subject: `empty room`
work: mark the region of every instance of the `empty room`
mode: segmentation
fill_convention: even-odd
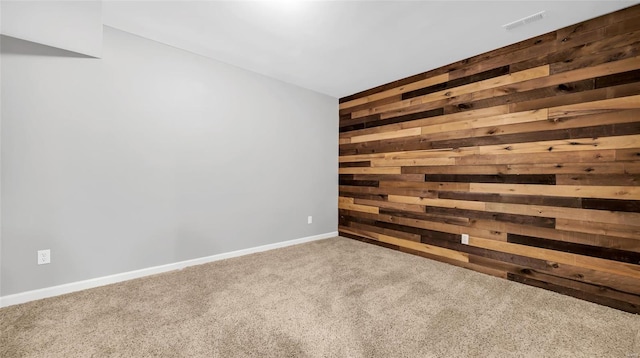
[[[1,0],[0,9],[0,357],[620,357],[640,358],[640,1],[257,1]]]

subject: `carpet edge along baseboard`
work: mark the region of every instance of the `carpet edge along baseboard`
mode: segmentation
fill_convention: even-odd
[[[223,253],[151,267],[94,278],[17,293],[0,297],[0,308],[65,294],[107,285],[171,271],[178,270],[191,266],[204,264],[217,261],[285,247],[330,238],[338,236],[338,232],[334,231],[285,241],[269,244]]]

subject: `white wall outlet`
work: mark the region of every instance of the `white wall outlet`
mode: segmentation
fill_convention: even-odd
[[[467,245],[469,245],[469,235],[467,234],[462,234],[461,237],[461,243]]]
[[[308,224],[312,224],[313,221],[312,216],[308,216],[308,221],[307,219]]]
[[[50,253],[50,249],[45,249],[47,250],[38,250],[37,253],[37,261],[38,265],[47,264],[49,264],[51,262]]]

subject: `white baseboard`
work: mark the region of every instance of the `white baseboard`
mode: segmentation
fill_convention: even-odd
[[[182,269],[186,267],[227,259],[289,246],[314,241],[339,236],[337,231],[287,241],[264,245],[240,250],[184,261],[127,272],[86,280],[19,293],[0,297],[0,307],[5,307],[69,293],[147,276],[170,271]]]

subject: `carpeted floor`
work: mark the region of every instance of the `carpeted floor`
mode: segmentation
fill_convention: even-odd
[[[342,238],[334,238],[213,263],[30,303],[0,309],[0,357],[404,357],[637,357],[640,353],[640,316],[631,314],[414,256]]]

